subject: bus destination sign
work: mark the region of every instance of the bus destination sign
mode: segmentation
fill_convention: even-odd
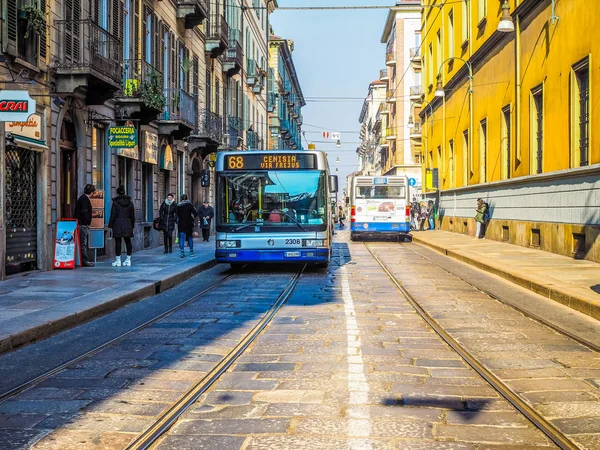
[[[231,155],[226,157],[226,168],[229,170],[287,170],[310,169],[316,169],[316,158],[314,154],[276,154],[278,153],[266,154]]]

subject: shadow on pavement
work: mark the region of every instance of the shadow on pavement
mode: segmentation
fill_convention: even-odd
[[[597,285],[591,286],[591,289],[598,294],[600,294],[600,284],[595,284]]]
[[[425,407],[445,409],[455,411],[459,411],[464,413],[464,421],[469,422],[476,418],[478,413],[486,409],[487,405],[493,401],[488,398],[471,398],[447,397],[425,396],[417,396],[408,394],[407,396],[399,397],[390,397],[382,399],[381,404],[385,406],[408,407]]]

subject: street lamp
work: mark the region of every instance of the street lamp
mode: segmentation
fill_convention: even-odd
[[[510,8],[508,0],[504,0],[502,7],[502,16],[497,28],[498,31],[508,33],[513,32],[515,29],[511,14],[510,13]]]
[[[468,77],[469,111],[470,116],[469,119],[469,139],[467,155],[465,155],[467,160],[467,168],[470,172],[470,164],[473,162],[468,159],[469,152],[473,152],[473,138],[474,122],[473,99],[473,69],[471,63],[460,57],[450,57],[443,62],[438,70],[437,83],[435,94],[436,97],[445,98],[445,92],[443,87],[441,76],[443,67],[448,61],[456,59],[462,61],[468,69],[469,73]],[[467,174],[465,181],[465,185],[468,185],[469,176]]]

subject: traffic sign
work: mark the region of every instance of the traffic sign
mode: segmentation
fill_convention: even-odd
[[[326,131],[321,133],[323,134],[322,135],[324,139],[329,139],[330,135],[330,132]]]
[[[413,187],[416,186],[417,182],[415,178],[409,178],[408,182],[409,186]]]
[[[341,133],[339,132],[332,132],[331,135],[331,139],[334,140],[340,140],[341,138]]]

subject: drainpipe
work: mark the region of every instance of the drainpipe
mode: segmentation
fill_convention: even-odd
[[[521,51],[521,30],[520,17],[517,15],[515,19],[515,123],[515,157],[519,164],[520,164],[522,156],[521,153],[521,129],[520,125],[521,109],[521,63],[520,59]]]

